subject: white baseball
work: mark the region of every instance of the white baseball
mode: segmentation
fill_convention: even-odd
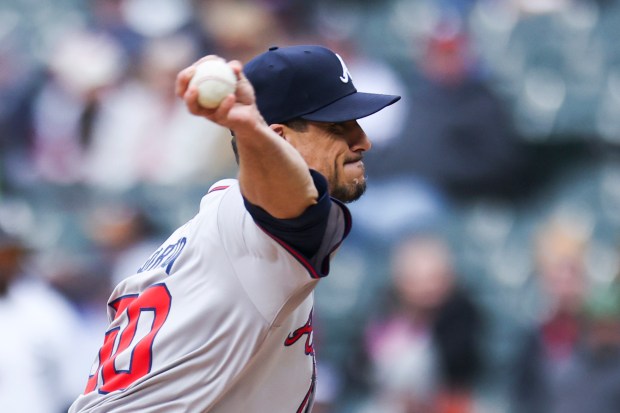
[[[219,59],[208,59],[198,64],[195,72],[190,82],[190,86],[196,86],[198,90],[198,101],[201,106],[211,109],[218,107],[222,100],[227,96],[235,91],[237,79],[235,74],[228,64],[224,61]]]

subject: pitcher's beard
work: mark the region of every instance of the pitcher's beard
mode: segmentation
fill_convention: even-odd
[[[366,179],[358,180],[360,179],[356,179],[351,183],[343,185],[336,185],[332,186],[331,194],[330,195],[334,198],[342,202],[346,203],[350,203],[359,199],[364,193],[366,189]]]

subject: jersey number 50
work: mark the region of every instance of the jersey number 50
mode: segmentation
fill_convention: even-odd
[[[109,330],[105,336],[104,343],[99,352],[91,371],[84,394],[96,390],[101,375],[100,393],[106,393],[127,388],[132,383],[149,373],[152,365],[152,348],[153,342],[158,332],[166,320],[171,306],[171,296],[165,284],[154,284],[140,294],[128,295],[119,298],[109,304],[115,311],[114,321],[126,312],[126,317],[120,325]]]

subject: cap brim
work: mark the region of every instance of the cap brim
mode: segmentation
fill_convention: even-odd
[[[320,122],[343,122],[362,118],[371,115],[400,100],[401,96],[380,94],[357,92],[339,99],[334,102],[311,113],[300,116],[303,119]]]

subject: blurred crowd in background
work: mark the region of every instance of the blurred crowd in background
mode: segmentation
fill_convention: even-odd
[[[315,331],[319,376],[316,413],[620,413],[620,46],[620,2],[613,0],[314,0],[3,0],[0,6],[0,327],[0,412],[60,413],[84,389],[90,366],[103,339],[107,297],[118,280],[135,272],[172,230],[193,216],[206,189],[217,179],[236,175],[228,130],[189,115],[174,93],[175,74],[205,53],[244,61],[274,45],[324,43],[345,58],[357,89],[403,95],[402,102],[360,122],[375,145],[365,158],[369,179],[366,197],[351,205],[355,227],[316,294]]]

